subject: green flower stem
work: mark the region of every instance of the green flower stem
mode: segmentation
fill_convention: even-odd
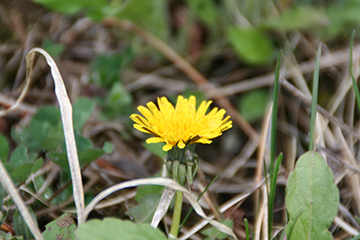
[[[181,218],[182,202],[183,196],[181,191],[176,191],[175,196],[174,214],[173,215],[172,224],[170,232],[170,239],[175,238],[177,238],[179,229],[180,219]]]

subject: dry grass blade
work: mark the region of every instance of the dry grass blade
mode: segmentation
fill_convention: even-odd
[[[13,111],[20,107],[22,102],[26,95],[29,89],[31,77],[32,76],[32,72],[33,68],[31,67],[32,68],[27,67],[26,74],[25,86],[24,87],[20,95],[17,99],[15,103],[9,108],[5,110],[0,111],[0,118],[8,113]]]
[[[234,233],[230,228],[225,225],[218,222],[206,216],[203,210],[199,204],[194,196],[192,196],[190,192],[185,188],[180,185],[175,181],[171,179],[167,178],[163,178],[159,178],[143,179],[132,180],[117,184],[113,186],[108,188],[97,195],[89,204],[85,209],[85,218],[89,214],[100,201],[111,194],[122,189],[126,188],[135,187],[141,185],[158,185],[165,186],[172,189],[177,191],[181,191],[188,200],[194,209],[196,213],[220,231],[225,233],[237,239],[236,235]]]
[[[155,228],[157,227],[159,223],[166,213],[170,205],[172,200],[175,193],[175,192],[173,189],[169,188],[165,188],[165,189],[162,194],[159,204],[155,212],[152,220],[151,225],[152,226]]]
[[[31,232],[35,238],[37,240],[43,240],[41,233],[36,224],[33,220],[25,204],[21,198],[11,178],[7,172],[1,160],[0,162],[0,180],[3,185],[7,190],[12,199],[13,200],[24,219]]]
[[[59,103],[61,116],[63,127],[66,146],[67,154],[68,159],[72,178],[73,190],[74,199],[77,211],[78,225],[82,224],[85,220],[84,215],[84,198],[82,180],[81,175],[81,171],[78,159],[73,126],[72,107],[66,91],[66,89],[62,77],[58,68],[55,62],[49,54],[44,50],[40,48],[32,48],[26,56],[27,68],[27,72],[31,72],[33,62],[36,52],[41,53],[45,58],[47,62],[51,69],[51,73],[54,80],[55,86],[55,92]]]
[[[236,196],[228,201],[222,205],[221,205],[219,209],[222,214],[224,212],[233,206],[244,200],[249,196],[256,190],[260,187],[261,187],[264,182],[264,180],[262,180],[253,190],[248,192],[242,193]],[[184,240],[189,238],[205,226],[207,225],[207,221],[205,220],[201,220],[200,222],[195,225],[185,234],[178,238]],[[208,217],[212,219],[216,217],[213,215],[212,215]]]

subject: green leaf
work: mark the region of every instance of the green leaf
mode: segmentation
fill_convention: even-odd
[[[14,166],[9,163],[4,163],[4,165],[8,173],[10,173],[15,169]]]
[[[307,152],[301,156],[297,162],[295,170],[290,174],[287,185],[286,206],[291,219],[288,224],[287,231],[292,228],[292,232],[288,239],[294,240],[299,239],[306,240],[317,239],[321,240],[332,239],[332,235],[328,230],[338,211],[339,199],[339,192],[337,187],[334,183],[333,175],[329,167],[319,153],[315,152]],[[295,218],[297,219],[294,225]]]
[[[210,236],[205,239],[206,240],[210,240],[217,239],[222,240],[229,236],[225,233],[221,232],[217,229],[214,227],[210,227],[200,232],[204,235],[206,236]],[[233,220],[230,219],[228,220],[223,221],[220,223],[224,224],[232,229],[233,229],[233,224],[234,226]]]
[[[106,5],[106,0],[75,0],[77,1],[71,0],[34,0],[35,3],[41,4],[50,9],[56,11],[67,14],[75,14],[85,9],[87,10],[91,10],[91,14],[94,11],[101,16],[102,16],[101,11],[102,7]],[[94,19],[98,21],[98,18]]]
[[[189,5],[192,12],[199,16],[202,21],[212,27],[213,27],[213,24],[216,24],[218,11],[217,7],[214,1],[204,0],[187,0],[187,4]]]
[[[149,1],[147,0],[128,0],[124,3],[119,6],[109,6],[105,8],[105,12],[110,16],[118,18],[122,20],[129,20],[154,34],[164,40],[166,40],[168,36],[168,21],[166,13],[166,6],[167,2],[164,0]]]
[[[78,131],[74,131],[74,133],[76,144],[77,151],[80,152],[85,151],[85,150],[93,147],[92,141],[87,138],[81,135]],[[61,144],[61,148],[64,153],[66,152],[66,147],[65,140],[63,140]]]
[[[47,152],[47,157],[53,162],[60,167],[63,171],[68,172],[70,172],[69,166],[67,158],[67,154],[65,153],[53,152],[49,152],[48,154]]]
[[[115,83],[112,87],[107,97],[103,103],[104,113],[107,117],[112,118],[125,115],[128,116],[133,112],[132,102],[133,102],[132,96],[124,89],[121,83]]]
[[[19,145],[21,145],[25,146],[28,150],[33,151],[37,151],[41,149],[41,144],[37,141],[33,139],[29,132],[28,128],[15,129],[15,127],[12,127],[11,132],[11,136],[14,141]]]
[[[248,122],[252,123],[256,121],[261,119],[264,115],[267,106],[268,98],[268,91],[264,89],[260,89],[245,93],[241,98],[239,102],[239,111]]]
[[[45,240],[63,239],[72,240],[76,240],[75,234],[75,230],[76,226],[72,217],[69,213],[65,213],[53,221],[52,221],[46,225],[46,229],[42,234]]]
[[[149,225],[145,224],[135,224],[129,221],[123,221],[119,219],[111,218],[104,218],[102,221],[98,220],[91,220],[79,226],[75,232],[76,237],[80,240],[100,240],[98,239],[107,240],[114,240],[114,238],[121,236],[121,239],[132,240],[167,240],[167,237],[159,230],[154,228]]]
[[[51,126],[55,126],[59,123],[60,119],[60,111],[57,107],[49,106],[45,106],[41,108],[34,114],[34,115],[32,119],[33,121],[34,119],[42,122],[48,122]]]
[[[126,211],[125,214],[133,218],[134,218],[135,222],[138,223],[151,223],[151,221],[156,209],[159,204],[161,196],[161,194],[155,194],[151,195],[147,195],[146,197],[142,198],[138,205],[135,206]]]
[[[59,122],[58,125],[55,126],[49,129],[46,136],[42,141],[41,144],[41,148],[44,150],[48,151],[52,151],[56,150],[64,139],[64,135],[63,130],[62,123]]]
[[[55,150],[58,146],[63,138],[63,134],[62,127],[60,121],[60,112],[58,108],[50,106],[46,106],[41,108],[36,112],[31,121],[27,129],[30,136],[30,138],[24,143],[27,147],[29,141],[34,141],[40,144],[42,149],[49,150]]]
[[[81,135],[77,132],[75,130],[75,137],[77,150],[80,152],[84,151],[93,147],[92,141],[87,138]]]
[[[5,162],[7,160],[9,153],[9,145],[6,138],[1,134],[0,135],[0,161]]]
[[[25,182],[25,181],[30,175],[32,167],[33,169],[34,164],[32,163],[25,163],[15,168],[11,173],[11,177],[15,183],[21,183]]]
[[[47,38],[43,40],[42,47],[45,51],[46,51],[54,58],[58,57],[59,56],[63,53],[65,49],[65,45],[61,43],[55,43],[51,40]]]
[[[296,6],[298,7],[291,8],[281,13],[281,15],[277,18],[271,19],[267,19],[263,26],[269,28],[274,28],[284,30],[304,29],[311,28],[318,26],[319,27],[323,27],[330,24],[330,21],[326,15],[318,9],[313,8],[315,7],[303,6]]]
[[[227,38],[236,52],[239,56],[241,58],[245,61],[251,64],[261,64],[266,63],[272,60],[274,54],[272,42],[257,28],[243,27],[229,27],[227,33]]]
[[[113,152],[113,145],[109,142],[105,142],[102,148],[105,152],[107,154],[109,154]]]
[[[30,171],[30,173],[34,173],[36,172],[42,167],[43,163],[43,159],[41,158],[38,159],[34,162],[32,167]]]
[[[95,160],[97,159],[105,153],[105,151],[101,149],[86,149],[86,150],[80,153],[79,154],[79,161],[81,165],[82,166],[86,164],[90,163]]]
[[[81,97],[77,99],[73,105],[73,119],[74,129],[80,131],[81,131],[86,122],[91,115],[94,110],[95,106],[95,102],[93,100],[83,97]]]
[[[139,203],[141,200],[142,199],[147,196],[156,194],[160,194],[164,191],[165,187],[157,185],[142,185],[137,187],[137,193],[135,197],[135,200]]]
[[[120,81],[121,76],[119,71],[131,62],[134,57],[134,53],[130,47],[127,47],[122,53],[118,54],[109,54],[99,55],[94,61],[91,66],[93,70],[92,78],[91,80],[99,86],[109,88],[114,84]]]
[[[7,240],[23,240],[25,239],[21,236],[12,236],[12,233],[10,232],[6,232],[8,233],[1,231],[0,232],[0,239]]]
[[[25,221],[21,215],[18,209],[16,209],[13,216],[13,222],[14,230],[17,235],[23,236],[25,240],[29,239],[33,239],[33,236]],[[32,219],[33,219],[37,226],[37,221],[35,215],[30,207],[28,207],[28,209]]]
[[[164,158],[166,155],[166,151],[165,153],[162,149],[165,144],[166,143],[154,143],[148,144],[144,142],[143,144],[142,142],[142,146],[152,153],[153,154],[161,158]]]
[[[17,167],[23,164],[28,162],[27,149],[23,146],[17,146],[13,151],[11,155],[9,163],[13,165],[15,167]]]

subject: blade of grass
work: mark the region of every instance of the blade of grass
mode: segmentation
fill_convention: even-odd
[[[318,49],[315,64],[313,79],[312,97],[311,114],[310,132],[309,147],[309,151],[313,151],[314,150],[315,132],[315,124],[317,109],[318,90],[319,82],[320,61],[321,51],[321,44],[320,42]]]
[[[302,214],[303,213],[302,211],[299,215],[299,216],[296,217],[292,226],[291,226],[289,231],[287,235],[287,240],[290,240],[291,238],[292,232],[296,223],[297,223],[297,221]]]
[[[274,168],[275,163],[276,147],[276,138],[277,124],[278,102],[278,97],[280,88],[279,81],[282,51],[280,50],[277,61],[275,76],[274,84],[273,99],[272,113],[271,130],[271,137],[270,158],[270,191],[267,191],[268,197],[268,239],[270,239],[272,227],[273,215],[273,204],[275,196],[276,185],[277,173]],[[272,184],[275,178],[275,185]]]
[[[360,234],[351,239],[352,240],[360,240]]]
[[[353,70],[353,47],[355,34],[355,30],[354,29],[351,36],[350,49],[350,72],[352,80],[353,86],[354,89],[357,102],[357,104],[360,112],[360,95],[356,80]]]
[[[73,124],[72,109],[61,74],[55,62],[49,54],[44,50],[40,48],[33,48],[27,53],[26,58],[27,68],[32,68],[33,63],[36,52],[41,53],[45,58],[47,63],[50,67],[55,86],[55,93],[57,97],[59,104],[65,140],[67,154],[71,175],[73,187],[73,192],[74,200],[77,212],[78,226],[85,222],[84,207],[85,207],[84,200],[84,196],[80,166],[78,158],[74,134]]]
[[[274,204],[276,189],[278,172],[283,158],[283,154],[281,152],[276,162],[276,164],[274,168],[274,173],[271,179],[270,186],[270,194],[268,202],[268,211],[269,211],[268,215],[269,233],[269,238],[267,239],[271,239],[271,233],[273,217],[273,212]]]
[[[265,158],[264,158],[263,162],[264,174],[265,178],[265,182],[266,186],[269,186],[268,172],[267,170]],[[270,193],[268,189],[267,188],[267,194],[269,198]]]
[[[277,120],[278,106],[279,84],[280,69],[281,63],[282,51],[280,50],[277,60],[274,85],[273,98],[272,118],[271,127],[271,138],[270,159],[270,175],[274,174],[273,173],[273,169],[275,164],[276,146],[276,140]]]
[[[209,188],[215,181],[219,176],[218,174],[217,177],[216,175],[214,179],[213,177],[213,179],[207,186],[202,193],[198,196],[197,200],[198,202]],[[179,228],[179,232],[181,229],[185,224],[190,215],[193,210],[192,206],[191,209],[190,209],[185,217],[182,222]]]
[[[246,236],[246,240],[249,240],[249,230],[248,221],[245,217],[244,221],[245,227]]]

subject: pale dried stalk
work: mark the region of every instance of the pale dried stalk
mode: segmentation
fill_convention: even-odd
[[[27,72],[31,72],[34,59],[36,52],[41,53],[45,58],[47,62],[51,69],[51,73],[55,84],[55,91],[59,104],[65,139],[67,155],[69,163],[72,182],[73,188],[73,193],[75,204],[77,211],[78,226],[85,222],[84,211],[84,197],[80,166],[78,158],[74,134],[73,124],[72,109],[61,74],[55,62],[49,54],[44,50],[40,48],[32,48],[26,56],[27,68]],[[30,80],[28,78],[28,83]],[[31,74],[28,75],[31,77]]]
[[[39,229],[34,221],[31,216],[25,204],[19,194],[11,178],[7,172],[1,160],[0,162],[0,181],[2,184],[7,190],[7,191],[16,205],[21,214],[23,218],[36,240],[43,240],[43,238]]]

